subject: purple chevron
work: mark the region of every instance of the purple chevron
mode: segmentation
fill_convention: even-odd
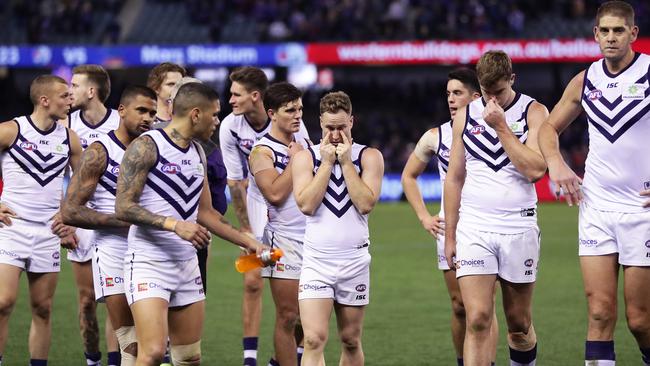
[[[622,117],[639,104],[646,99],[634,100],[632,101],[626,106],[615,116],[611,118],[607,116],[601,111],[597,108],[593,102],[587,98],[583,98],[583,102],[590,107],[593,113],[611,127],[614,127],[622,118]],[[650,95],[650,87],[645,89],[645,98],[648,98]]]
[[[328,192],[332,198],[339,203],[343,201],[344,197],[345,199],[348,193],[347,187],[346,186],[340,194],[338,194],[328,185],[326,190],[327,194]]]
[[[190,178],[185,177],[182,173],[183,172],[179,172],[174,175],[180,178],[179,179],[189,187],[191,185],[198,179],[197,176],[193,176]],[[161,156],[160,157],[160,161],[162,165],[170,163],[170,162]],[[154,169],[151,171],[155,171],[159,172],[159,170],[158,169]]]
[[[98,182],[98,184],[105,188],[106,190],[114,196],[116,195],[116,188],[108,183],[101,179]]]
[[[25,158],[32,166],[40,172],[44,174],[51,170],[55,168],[62,163],[66,163],[68,159],[68,156],[63,157],[49,165],[44,167],[36,161],[23,150],[15,145],[9,150],[17,152],[21,156]],[[15,161],[16,156],[12,155]]]
[[[587,121],[593,125],[600,133],[612,143],[613,143],[619,138],[630,128],[643,117],[650,112],[650,104],[649,104],[626,122],[619,127],[617,131],[613,134],[610,133],[603,127],[600,124],[588,117],[587,116]]]
[[[12,150],[9,150],[8,153],[14,160],[24,171],[35,179],[37,183],[44,187],[65,170],[66,163],[62,168],[51,175],[44,179],[43,179],[38,175],[32,172],[29,167],[24,164],[19,160],[17,158],[12,152]],[[20,151],[22,150],[17,150]]]
[[[146,184],[148,186],[158,194],[162,198],[166,200],[180,215],[184,219],[186,219],[192,215],[195,211],[198,206],[200,199],[198,199],[193,206],[186,211],[179,205],[177,201],[172,198],[166,191],[157,185],[149,179],[147,179]],[[202,189],[202,186],[198,187]]]
[[[53,156],[54,155],[50,153],[46,155],[43,155],[37,148],[36,150],[32,150],[34,153],[36,155],[44,161],[46,161],[50,160]],[[29,142],[26,138],[19,133],[18,132],[17,139],[21,142]]]
[[[619,95],[612,103],[603,96],[596,100],[600,103],[605,107],[611,111],[617,107],[623,100],[622,95]],[[585,87],[586,91],[583,95],[583,100],[587,101],[590,98],[587,98],[588,92],[590,92],[597,89],[587,77],[585,80]],[[644,74],[644,76],[637,80],[634,84],[640,84],[644,83],[648,80],[648,76]]]
[[[493,148],[499,147],[495,152],[487,146],[472,134],[466,130],[464,134],[464,138],[463,138],[466,147],[469,148],[469,147],[465,139],[466,138],[473,142],[476,146],[486,153],[490,157],[495,160],[502,156],[505,152],[502,146],[500,146],[500,143],[494,143]]]
[[[185,191],[176,183],[170,179],[163,173],[156,169],[151,171],[152,174],[161,180],[170,188],[175,192],[187,203],[193,199],[197,193],[201,191],[203,184],[199,184],[193,191],[189,193],[185,193]],[[186,188],[190,188],[189,186]]]
[[[341,209],[337,209],[331,202],[329,202],[325,197],[322,202],[325,207],[330,210],[333,214],[339,218],[340,218],[347,212],[349,208],[353,206],[353,203],[350,199]]]
[[[494,164],[481,156],[480,154],[471,149],[471,148],[467,147],[467,151],[473,156],[479,160],[483,161],[485,164],[496,172],[498,171],[509,163],[510,163],[510,159],[506,156],[504,160],[500,163],[498,164]]]

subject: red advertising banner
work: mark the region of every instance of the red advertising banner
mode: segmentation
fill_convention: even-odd
[[[504,40],[482,41],[435,41],[401,42],[345,43],[310,43],[305,45],[307,53],[307,62],[319,65],[388,65],[413,64],[454,64],[475,63],[485,51],[498,49],[506,51],[515,63],[534,62],[591,62],[601,57],[598,45],[592,38],[543,40]],[[639,52],[650,53],[650,38],[639,38],[632,47]]]

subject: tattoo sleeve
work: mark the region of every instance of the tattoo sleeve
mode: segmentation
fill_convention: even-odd
[[[157,160],[157,149],[152,139],[147,136],[143,136],[136,139],[131,143],[126,151],[120,166],[120,173],[118,178],[116,204],[116,215],[120,219],[133,224],[158,228],[162,230],[166,217],[152,213],[140,206],[139,202],[150,168],[156,164]]]
[[[100,229],[110,227],[129,227],[128,223],[118,220],[114,214],[107,214],[98,212],[86,206],[86,204],[92,197],[96,189],[98,183],[105,169],[108,157],[104,148],[98,143],[93,143],[82,154],[79,168],[72,176],[70,184],[67,191],[66,197],[62,204],[61,211],[62,219],[65,224],[88,229]]]
[[[237,217],[240,225],[240,229],[245,230],[250,230],[250,223],[248,217],[246,202],[246,189],[244,180],[238,180],[233,184],[229,187],[232,199],[232,203]]]

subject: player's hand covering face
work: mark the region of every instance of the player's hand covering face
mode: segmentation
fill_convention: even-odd
[[[321,142],[320,148],[321,160],[324,162],[328,162],[333,164],[336,160],[336,148],[331,142],[331,132],[327,130],[325,135]]]

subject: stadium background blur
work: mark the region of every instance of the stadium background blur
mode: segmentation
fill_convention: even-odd
[[[505,47],[515,61],[516,90],[531,95],[551,109],[570,78],[600,56],[592,36],[593,17],[600,1],[586,0],[539,1],[529,0],[184,0],[0,0],[0,121],[31,113],[28,88],[35,75],[53,72],[69,79],[72,66],[81,63],[102,63],[109,70],[113,89],[106,105],[116,109],[121,91],[128,83],[145,83],[149,70],[160,61],[181,62],[192,74],[213,86],[222,95],[222,118],[230,113],[228,72],[241,63],[262,66],[273,81],[289,80],[304,89],[304,120],[314,140],[318,140],[318,100],[327,90],[344,90],[352,97],[355,117],[354,140],[379,148],[386,157],[385,198],[400,199],[401,193],[398,176],[417,139],[427,129],[449,119],[445,91],[447,71],[460,64],[472,64],[485,49]],[[442,280],[434,270],[432,242],[405,204],[380,206],[372,220],[374,297],[368,314],[364,342],[369,365],[426,365],[451,364],[453,355],[448,337],[448,303]],[[541,271],[536,300],[541,340],[540,359],[544,365],[579,364],[586,321],[575,247],[577,211],[547,203],[540,211],[540,225],[544,234]],[[237,319],[241,282],[232,269],[211,271],[212,300],[208,304],[205,344],[206,364],[234,364],[239,362],[239,327]],[[53,365],[65,365],[68,355],[81,353],[74,311],[64,311],[74,305],[74,289],[68,264],[63,265],[54,315]],[[5,359],[10,364],[26,355],[26,332],[29,316],[23,287],[10,328],[11,335]],[[579,174],[583,171],[587,147],[586,123],[583,115],[561,137],[563,152]],[[632,1],[641,38],[633,48],[650,54],[650,1]],[[617,349],[620,364],[630,364],[636,355],[631,337],[619,326]],[[210,265],[230,267],[238,252],[219,244]],[[266,310],[262,333],[269,335],[260,352],[270,353],[270,310]],[[349,45],[361,46],[350,60],[332,54]],[[423,189],[427,198],[439,198],[439,189]],[[337,353],[335,344],[328,346],[328,357]],[[533,45],[548,48],[535,54]],[[428,183],[436,185],[435,174]],[[413,341],[414,336],[428,347]],[[254,50],[257,57],[246,57]],[[429,172],[436,172],[434,161]],[[500,349],[500,361],[506,354]]]

